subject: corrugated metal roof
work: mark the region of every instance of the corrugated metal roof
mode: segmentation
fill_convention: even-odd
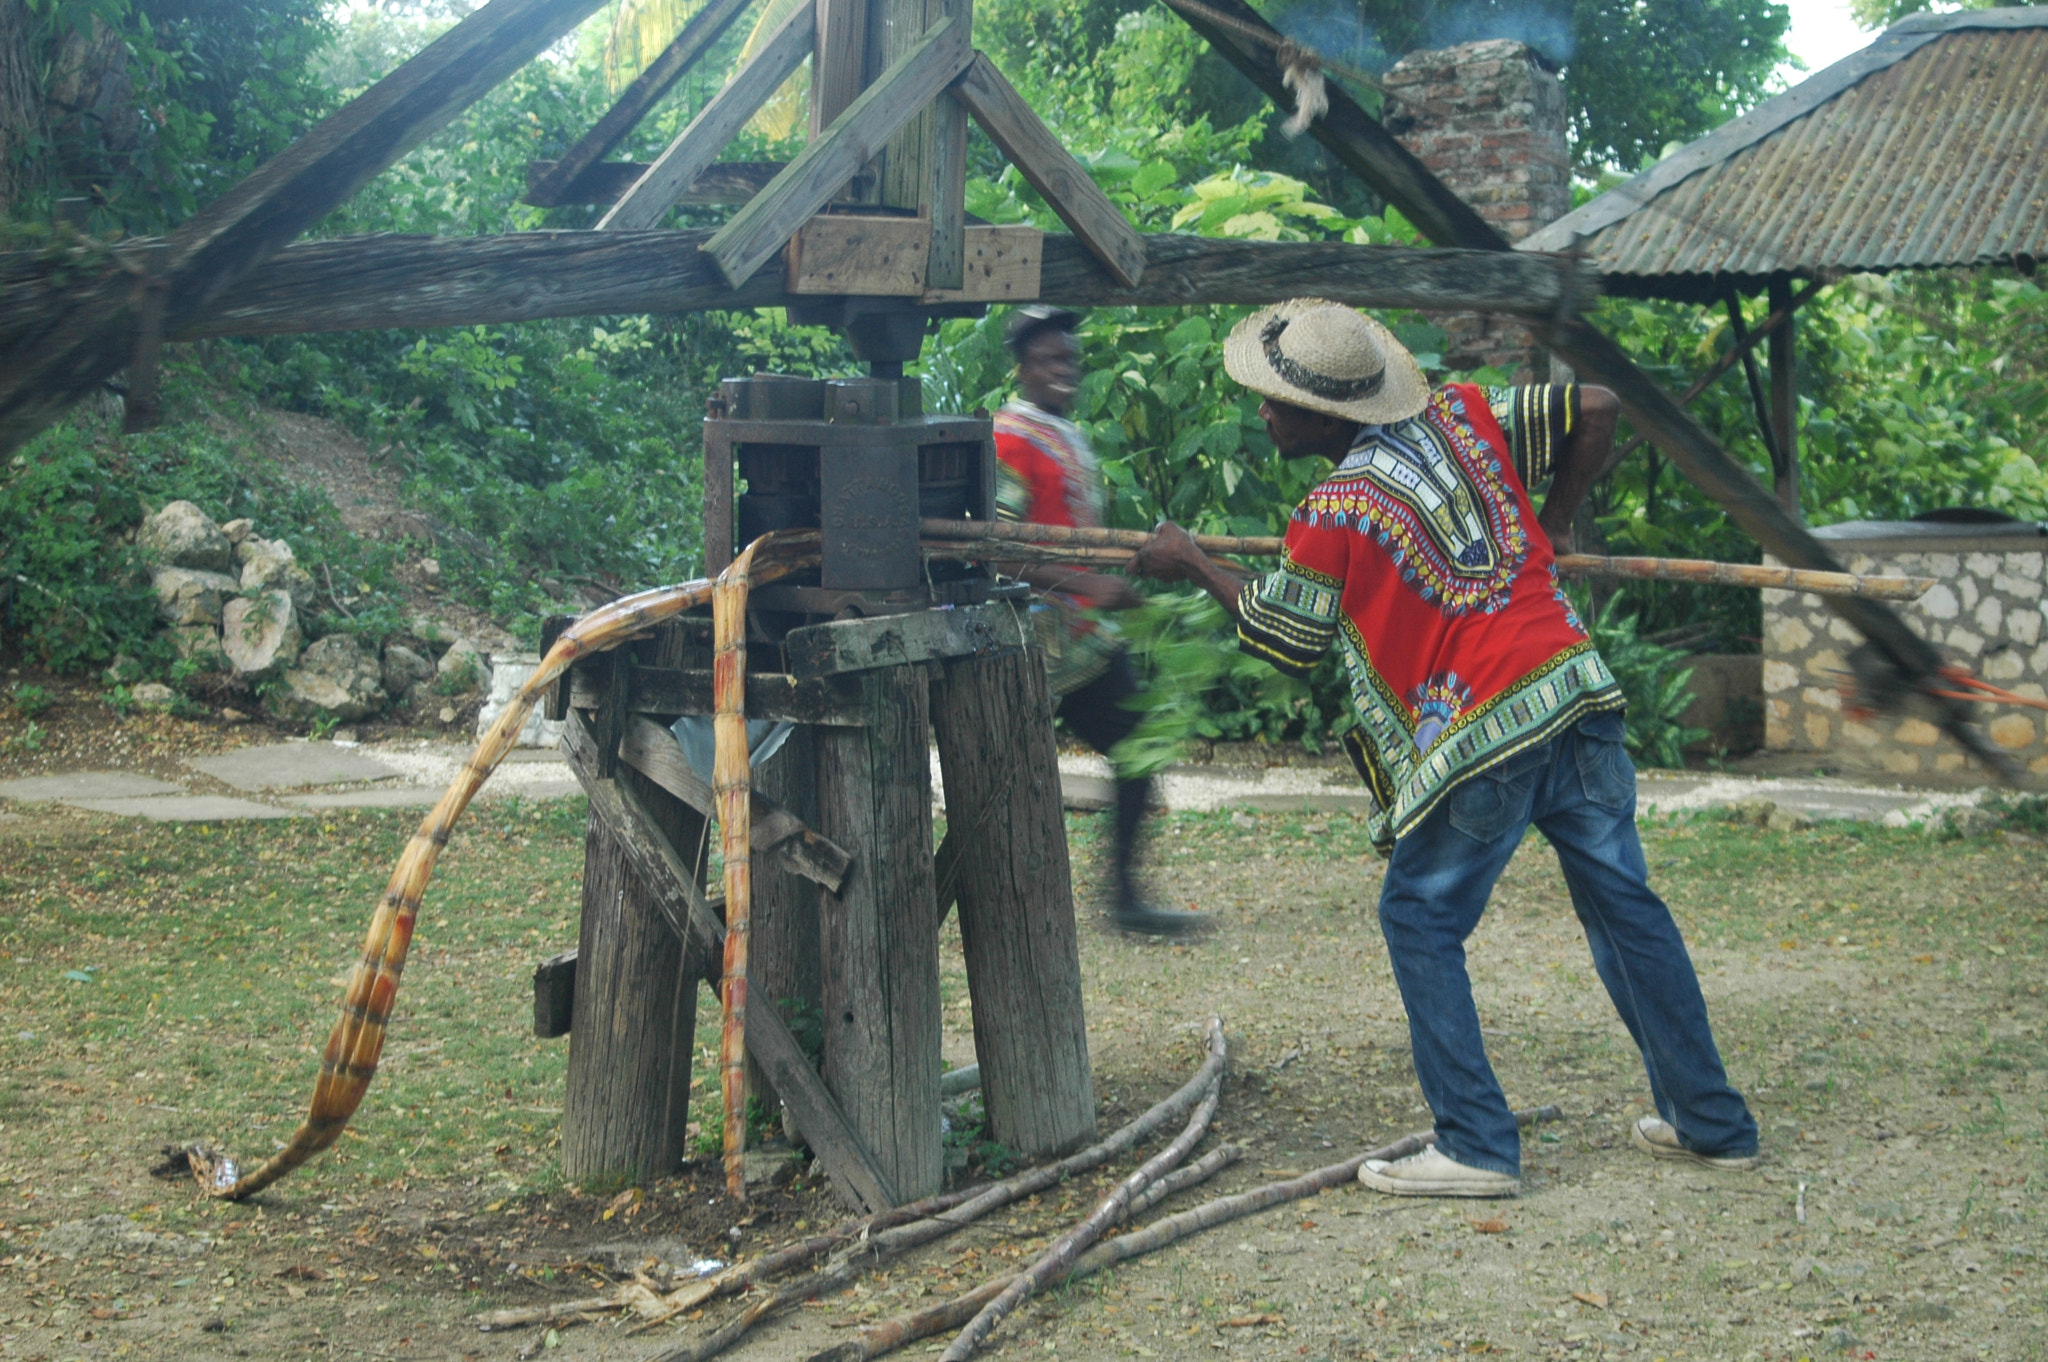
[[[1868,47],[1690,145],[1519,244],[1525,250],[1568,250],[1575,236],[1617,293],[1692,298],[1715,296],[1734,286],[1751,289],[1774,277],[1990,264],[2048,257],[2048,7],[1989,10],[1909,18]]]

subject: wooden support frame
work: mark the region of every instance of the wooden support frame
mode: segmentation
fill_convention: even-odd
[[[1796,336],[1796,310],[1791,301],[1790,280],[1777,277],[1769,283],[1767,294],[1770,312],[1783,319],[1769,329],[1770,419],[1775,438],[1774,465],[1774,489],[1781,504],[1796,519],[1801,517],[1799,448],[1797,427]]]
[[[988,58],[978,52],[952,92],[1007,158],[1123,287],[1136,287],[1148,268],[1144,240]]]
[[[656,59],[630,83],[614,104],[584,136],[553,163],[538,180],[530,181],[526,202],[544,206],[572,201],[573,188],[582,177],[608,155],[724,34],[736,18],[747,8],[751,0],[709,0]]]
[[[802,223],[826,205],[885,144],[966,67],[972,56],[965,24],[950,16],[932,27],[922,39],[866,89],[765,188],[703,246],[731,287],[738,288],[779,251]]]
[[[776,1010],[762,1007],[749,1017],[748,1048],[788,1107],[838,1193],[855,1209],[868,1214],[899,1204],[895,1192]],[[586,720],[580,712],[572,712],[564,728],[563,747],[590,800],[592,817],[605,819],[616,829],[631,829],[621,837],[635,866],[660,893],[665,918],[685,939],[691,960],[707,980],[720,978],[723,930],[674,847],[634,810],[629,790],[596,774],[596,748]]]
[[[553,207],[589,205],[608,207],[624,196],[647,172],[651,163],[600,161],[558,192],[543,190],[557,162],[540,160],[527,163],[528,188],[523,201],[535,207]],[[783,169],[785,162],[713,162],[677,195],[674,206],[738,205],[748,201]]]
[[[768,796],[757,791],[753,793],[748,845],[756,855],[774,853],[792,870],[835,894],[841,889],[852,866],[852,857]],[[714,792],[710,783],[689,766],[671,732],[659,724],[637,714],[626,720],[619,753],[624,762],[685,803],[710,817],[715,811]]]
[[[966,109],[948,92],[935,100],[926,113],[931,127],[921,212],[931,225],[925,280],[928,290],[961,289],[965,286],[966,236],[964,197],[967,152]]]
[[[1770,402],[1767,397],[1744,315],[1742,300],[1738,292],[1732,290],[1726,295],[1725,305],[1736,347],[1740,351],[1746,386],[1749,391],[1759,432],[1775,477],[1783,475],[1784,459],[1773,422]]]
[[[632,187],[606,213],[596,226],[603,231],[653,228],[811,52],[815,34],[810,12],[799,8],[672,142]]]

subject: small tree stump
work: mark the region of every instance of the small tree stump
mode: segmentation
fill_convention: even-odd
[[[1093,1137],[1097,1125],[1084,1017],[1075,916],[1048,685],[1043,657],[1033,649],[949,661],[932,687],[931,710],[945,784],[949,835],[963,838],[957,891],[982,1093],[992,1138],[1028,1159],[1064,1153]]]
[[[686,963],[683,944],[661,915],[647,886],[629,865],[616,833],[593,813],[587,831],[583,898],[562,1134],[562,1167],[569,1182],[595,1186],[628,1185],[673,1171],[688,1153],[686,1136],[698,979]],[[615,779],[629,785],[690,863],[703,825],[699,815],[630,768],[619,765]]]
[[[897,666],[858,673],[854,680],[870,720],[867,727],[817,731],[817,829],[853,855],[853,868],[838,899],[822,906],[820,929],[826,1083],[900,1199],[908,1201],[938,1192],[944,1171],[939,1126],[940,1018],[933,872],[927,683],[921,667]]]

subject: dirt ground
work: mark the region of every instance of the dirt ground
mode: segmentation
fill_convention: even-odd
[[[1417,1359],[1494,1352],[1549,1358],[2048,1358],[2038,1191],[2048,1177],[2041,966],[2048,941],[2048,846],[2017,832],[1956,841],[1848,824],[1783,835],[1704,818],[1646,827],[1649,858],[1693,945],[1731,1073],[1759,1114],[1767,1163],[1757,1174],[1720,1174],[1647,1161],[1624,1138],[1646,1103],[1639,1064],[1595,980],[1552,857],[1536,838],[1515,858],[1470,951],[1489,1046],[1513,1102],[1560,1104],[1565,1118],[1527,1134],[1523,1197],[1507,1203],[1400,1202],[1352,1185],[1218,1229],[1031,1304],[992,1340],[993,1355]],[[458,835],[431,904],[388,1063],[350,1141],[249,1208],[212,1206],[148,1171],[160,1145],[204,1135],[258,1154],[297,1108],[355,936],[409,821],[366,814],[332,824],[166,831],[69,812],[0,823],[0,1359],[310,1357],[644,1359],[703,1335],[735,1307],[637,1336],[611,1325],[483,1335],[467,1321],[478,1310],[595,1295],[643,1250],[726,1259],[767,1249],[840,1215],[809,1177],[770,1189],[739,1213],[704,1166],[620,1202],[562,1186],[551,1162],[563,1044],[523,1035],[531,964],[573,937],[576,808],[489,811]],[[1428,1124],[1409,1068],[1405,1026],[1371,912],[1381,870],[1351,818],[1226,814],[1160,817],[1150,859],[1159,898],[1216,912],[1222,928],[1198,946],[1146,945],[1087,926],[1081,938],[1097,1090],[1106,1131],[1177,1085],[1198,1062],[1200,1020],[1223,1016],[1233,1060],[1211,1145],[1243,1143],[1244,1161],[1146,1218],[1340,1158]],[[1136,1160],[1023,1205],[763,1329],[732,1358],[798,1358],[845,1338],[844,1326],[953,1294],[1030,1256]],[[944,955],[949,1056],[972,1051],[956,935]],[[1070,822],[1083,883],[1093,877],[1100,817]],[[213,963],[251,981],[176,1005]],[[284,918],[237,922],[266,887],[294,906]]]

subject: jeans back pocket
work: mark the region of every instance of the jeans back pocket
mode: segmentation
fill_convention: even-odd
[[[1449,817],[1454,828],[1483,845],[1490,845],[1527,823],[1532,813],[1534,789],[1550,749],[1549,744],[1515,756],[1497,766],[1464,779],[1449,795]]]
[[[1619,711],[1608,711],[1588,716],[1576,726],[1577,762],[1585,795],[1589,801],[1604,808],[1618,811],[1629,806],[1635,797],[1635,771],[1626,751],[1624,719]]]

